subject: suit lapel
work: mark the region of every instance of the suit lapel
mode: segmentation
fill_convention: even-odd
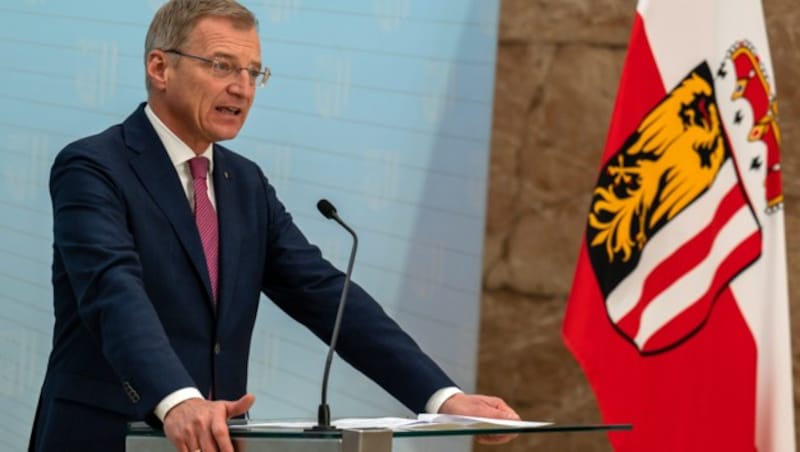
[[[213,310],[213,301],[210,281],[201,242],[193,214],[178,176],[170,159],[155,131],[144,113],[143,105],[123,123],[126,144],[136,153],[130,161],[131,167],[147,191],[171,223],[180,243],[187,253],[198,276],[205,286],[209,305]]]
[[[219,239],[220,243],[219,260],[219,292],[220,316],[226,311],[229,303],[233,302],[234,289],[241,245],[241,236],[240,232],[241,214],[236,208],[237,204],[234,198],[235,175],[230,167],[225,154],[218,145],[214,145],[214,170],[213,177],[219,225]]]

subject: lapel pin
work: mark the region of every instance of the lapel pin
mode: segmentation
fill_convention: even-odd
[[[224,178],[227,180],[231,179],[230,178],[229,173],[228,171],[224,171]]]

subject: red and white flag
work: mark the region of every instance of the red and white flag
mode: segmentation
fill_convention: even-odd
[[[760,0],[640,0],[633,30],[599,175],[587,219],[587,226],[563,327],[565,342],[582,366],[594,390],[605,423],[633,423],[633,431],[609,434],[616,451],[717,451],[795,452],[793,399],[786,263],[775,84]]]

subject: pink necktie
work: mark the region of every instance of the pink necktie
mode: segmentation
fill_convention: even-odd
[[[196,223],[202,243],[210,279],[214,300],[217,301],[218,273],[218,225],[216,212],[208,196],[207,178],[209,165],[209,160],[204,157],[196,157],[189,160],[189,164],[193,181],[195,206],[194,210]]]

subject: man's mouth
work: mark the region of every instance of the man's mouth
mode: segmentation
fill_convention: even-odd
[[[236,107],[232,107],[220,106],[221,107],[216,107],[216,110],[222,113],[237,116],[242,113],[242,109]]]

